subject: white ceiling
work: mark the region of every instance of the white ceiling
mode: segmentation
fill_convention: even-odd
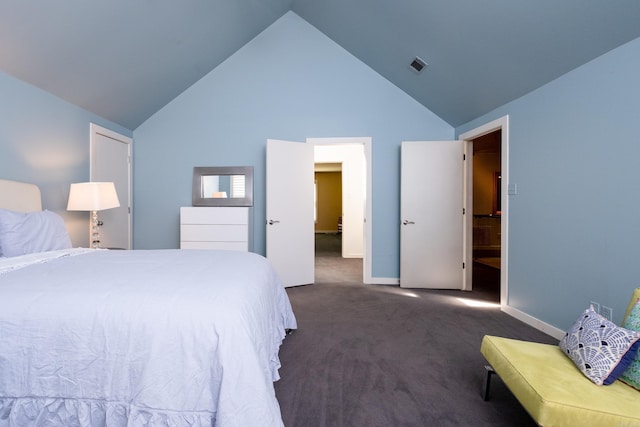
[[[41,88],[105,118],[132,130],[287,12],[293,11],[453,126],[458,126],[524,94],[624,43],[640,37],[640,1],[636,0],[360,0],[113,0],[106,1],[45,0],[0,1],[0,70]],[[420,75],[413,72],[408,65],[416,55],[430,64]]]

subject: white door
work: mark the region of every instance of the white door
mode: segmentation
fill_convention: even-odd
[[[131,249],[131,139],[122,135],[91,123],[90,149],[91,155],[90,180],[96,182],[114,182],[121,207],[98,212],[99,219],[103,224],[100,228],[100,247],[107,248],[114,248]]]
[[[462,141],[428,141],[426,142],[403,142],[401,150],[401,230],[400,283],[401,287],[414,288],[462,289],[463,285],[463,146]]]
[[[315,253],[313,213],[314,203],[314,155],[313,144],[274,140],[268,140],[266,154],[266,256],[272,263],[285,287],[314,283],[314,257]]]

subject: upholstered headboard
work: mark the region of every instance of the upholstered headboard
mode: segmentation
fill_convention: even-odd
[[[37,185],[14,181],[4,180],[0,179],[0,208],[8,209],[14,211],[25,212],[38,211],[42,210],[41,197],[41,193]]]

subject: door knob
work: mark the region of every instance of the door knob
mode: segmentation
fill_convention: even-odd
[[[277,220],[269,220],[267,223],[270,225],[271,225],[281,222]]]
[[[406,226],[407,225],[412,224],[416,224],[414,223],[416,222],[412,221],[405,220],[401,223]]]

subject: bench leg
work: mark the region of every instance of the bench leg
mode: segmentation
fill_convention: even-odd
[[[483,380],[482,391],[481,390],[482,397],[484,401],[488,401],[489,399],[490,384],[492,375],[495,374],[495,370],[489,365],[485,365],[484,368],[486,372]]]

